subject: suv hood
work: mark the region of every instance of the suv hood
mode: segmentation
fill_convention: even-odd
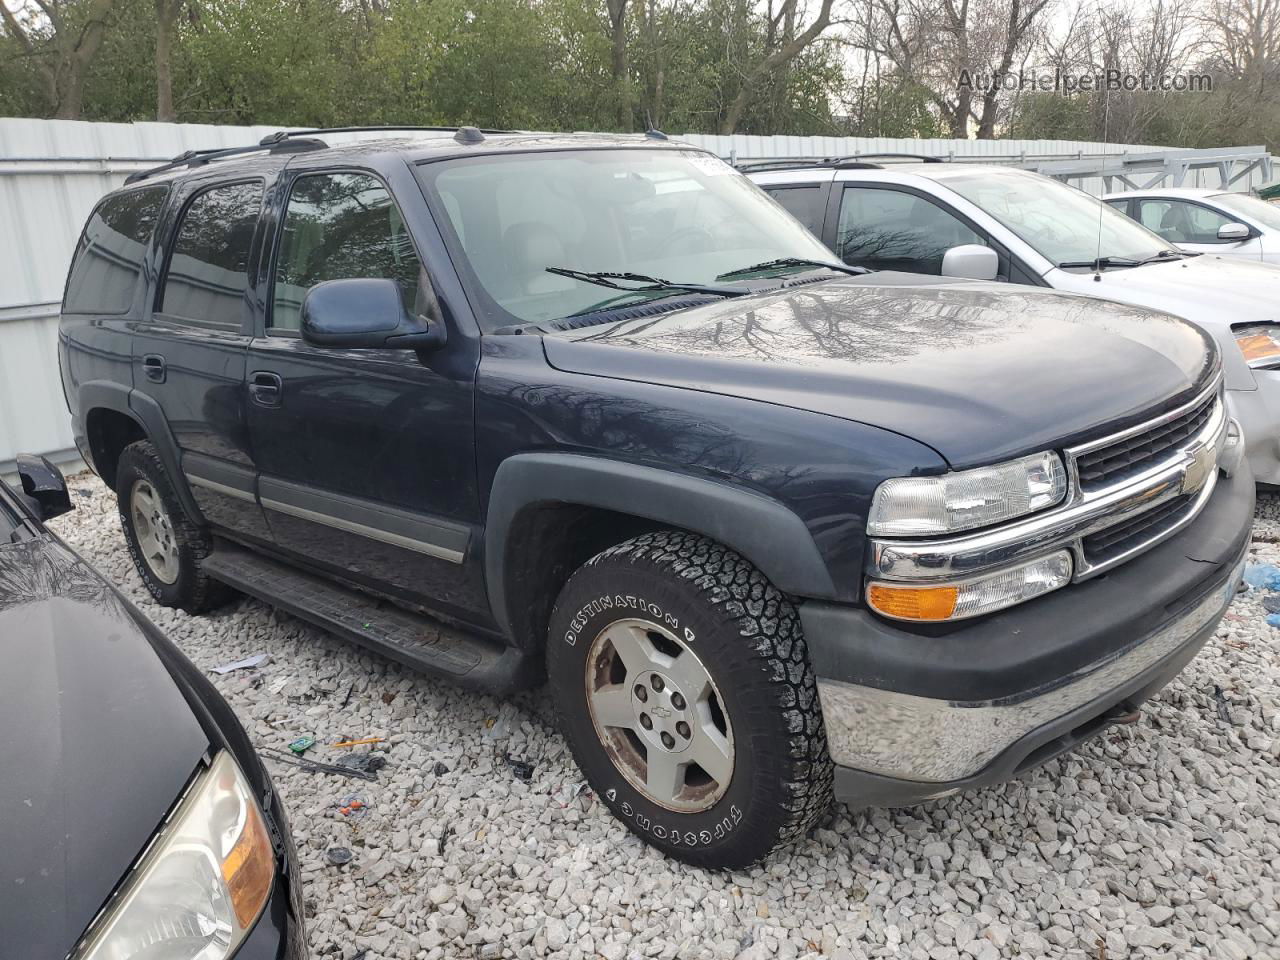
[[[0,547],[0,804],[5,820],[4,897],[0,899],[0,942],[27,957],[66,957],[161,823],[209,748],[209,739],[129,607],[100,575],[51,536]]]
[[[671,314],[546,335],[543,342],[548,361],[558,369],[736,396],[813,411],[891,430],[932,446],[957,470],[1067,444],[1145,419],[1202,389],[1217,371],[1216,355],[1206,334],[1176,318],[1135,307],[1036,289],[880,272],[871,276],[787,288],[767,295],[723,301]]]

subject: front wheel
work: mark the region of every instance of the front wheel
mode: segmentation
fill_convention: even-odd
[[[547,650],[548,673],[562,728],[580,768],[607,805],[632,831],[669,855],[700,867],[738,867],[757,861],[778,846],[799,838],[830,805],[832,772],[814,679],[794,606],[748,561],[714,541],[681,531],[646,534],[601,552],[569,578],[552,614]]]

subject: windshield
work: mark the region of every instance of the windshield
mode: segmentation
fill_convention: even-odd
[[[1247,194],[1233,193],[1224,193],[1210,197],[1216,204],[1225,210],[1245,215],[1268,228],[1280,230],[1280,207]]]
[[[1083,261],[1093,262],[1097,257],[1130,260],[1144,260],[1175,248],[1136,222],[1091,195],[1049,178],[1020,171],[1000,171],[948,177],[941,182],[988,213],[1055,265]]]
[[[700,151],[640,149],[556,151],[477,157],[422,164],[418,173],[443,219],[447,241],[485,328],[556,319],[607,306],[615,307],[652,298],[656,293],[622,294],[582,280],[546,272],[548,267],[641,274],[675,283],[716,285],[721,274],[785,257],[834,262],[834,256],[784,209],[726,163]]]

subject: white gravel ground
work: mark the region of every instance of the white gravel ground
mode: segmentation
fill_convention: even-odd
[[[301,859],[312,955],[373,958],[508,957],[624,958],[909,957],[914,958],[1083,957],[1095,960],[1143,957],[1280,958],[1280,632],[1266,625],[1258,591],[1237,599],[1214,640],[1132,728],[1118,729],[1015,783],[896,811],[835,810],[810,838],[749,872],[719,873],[691,869],[653,853],[587,794],[572,796],[581,778],[555,730],[543,692],[503,703],[409,671],[247,599],[199,619],[153,604],[127,558],[113,499],[95,477],[74,479],[76,512],[52,524],[63,537],[123,589],[203,670],[263,651],[273,659],[261,668],[211,676],[259,746],[281,749],[302,733],[316,736],[315,760],[334,760],[344,752],[326,745],[344,738],[380,736],[387,763],[377,784],[313,773],[268,760],[290,816]],[[1280,562],[1280,499],[1264,498],[1257,513],[1254,559]],[[369,801],[363,819],[345,818],[336,808],[353,791]],[[507,753],[534,765],[531,781],[521,783],[504,759]],[[354,857],[345,867],[328,864],[326,850],[349,847]],[[1215,685],[1229,701],[1230,723],[1220,718]]]

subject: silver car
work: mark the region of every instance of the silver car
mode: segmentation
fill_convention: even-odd
[[[1229,408],[1243,426],[1250,464],[1259,483],[1280,486],[1280,267],[1256,261],[1183,251],[1099,199],[1053,179],[1012,168],[924,161],[879,163],[862,157],[822,161],[777,161],[743,166],[743,172],[801,220],[849,265],[1041,286],[1160,310],[1186,318],[1208,331],[1221,344]]]
[[[1170,188],[1155,190],[1144,190],[1104,195],[1103,200],[1184,251],[1213,254],[1252,261],[1280,264],[1280,207],[1245,193],[1201,188]]]

